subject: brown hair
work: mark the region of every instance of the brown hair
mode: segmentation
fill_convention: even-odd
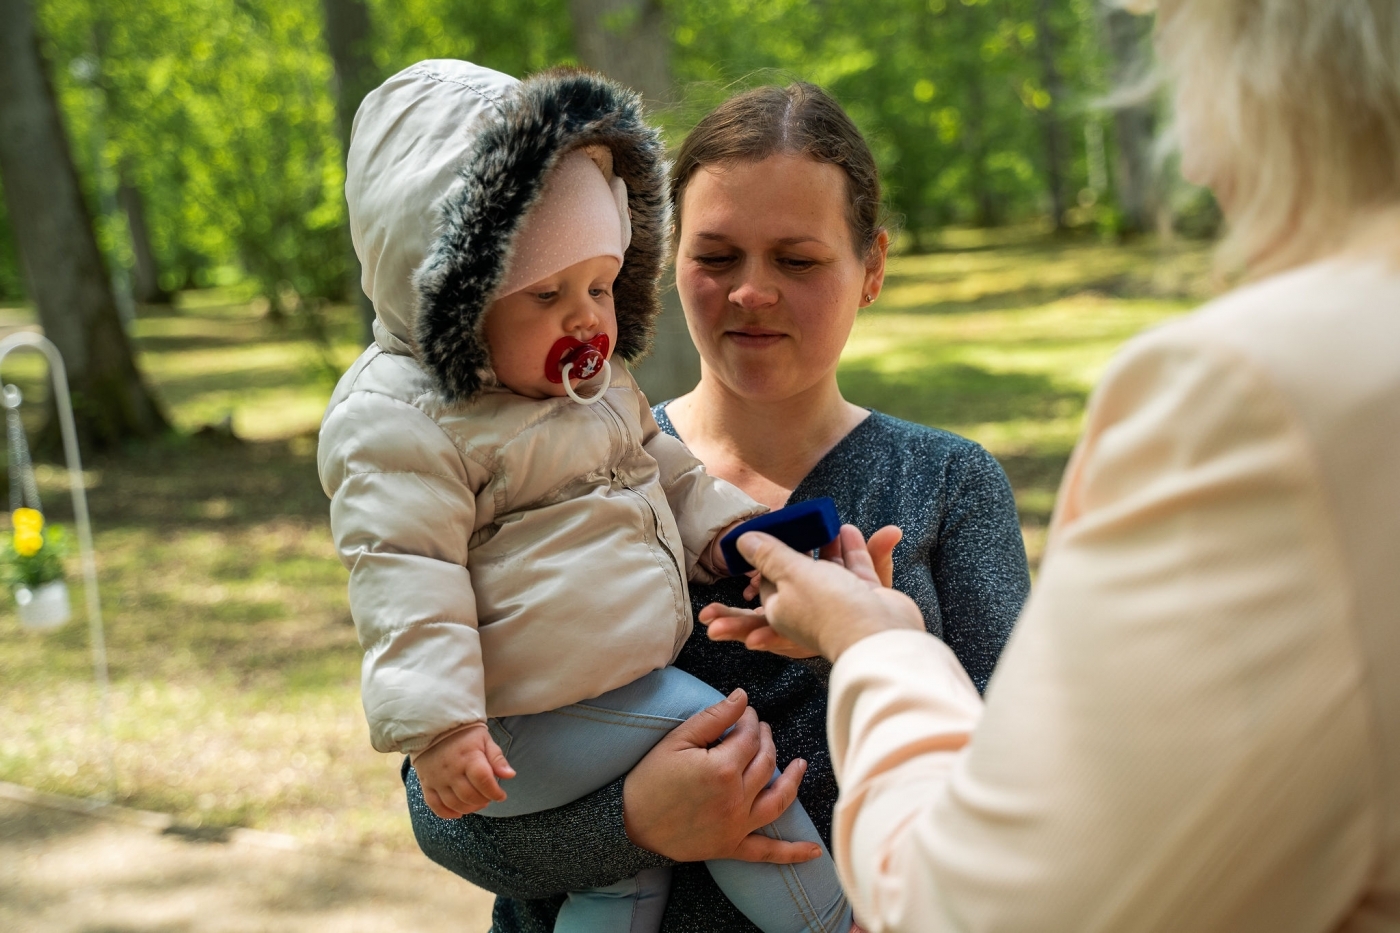
[[[693,174],[702,167],[738,162],[760,161],[779,153],[801,155],[840,167],[847,176],[847,221],[858,256],[868,257],[882,228],[881,197],[878,169],[868,144],[844,109],[819,86],[798,81],[785,87],[762,86],[732,97],[705,116],[685,138],[671,171],[670,195],[678,229],[680,225],[683,196]]]

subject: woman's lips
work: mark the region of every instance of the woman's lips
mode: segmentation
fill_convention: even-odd
[[[753,348],[762,348],[770,346],[782,340],[785,335],[781,333],[763,330],[731,330],[726,332],[726,336],[739,346]]]

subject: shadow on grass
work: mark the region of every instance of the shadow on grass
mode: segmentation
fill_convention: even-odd
[[[964,363],[939,363],[917,371],[883,372],[866,361],[843,362],[839,377],[842,392],[850,401],[900,418],[937,427],[960,424],[1077,417],[1082,413],[1088,393],[1065,388],[1043,374],[1022,372],[996,373]]]
[[[131,450],[119,457],[100,457],[85,466],[96,478],[88,494],[98,553],[103,604],[109,627],[109,653],[113,678],[222,674],[245,684],[295,684],[310,689],[352,677],[360,657],[344,596],[345,574],[330,543],[327,500],[317,478],[313,437],[261,443],[189,438]],[[41,661],[46,670],[82,672],[88,648],[86,626],[71,624],[45,637]],[[72,511],[60,471],[51,471],[44,489],[45,505],[54,521],[71,523]],[[22,637],[9,646],[21,653],[10,655],[0,638],[0,678],[11,665],[22,667],[30,651]],[[74,603],[81,606],[81,591],[73,591]]]
[[[221,393],[241,393],[270,390],[302,390],[315,385],[320,378],[329,386],[324,390],[327,397],[334,384],[329,377],[315,367],[312,352],[308,350],[303,366],[290,366],[274,363],[268,365],[244,367],[233,373],[221,371],[187,375],[166,375],[161,378],[159,392],[163,400],[173,408]]]
[[[324,525],[328,520],[328,502],[318,482],[313,436],[268,442],[247,442],[223,438],[207,439],[195,436],[132,449],[118,457],[101,457],[85,465],[101,478],[88,494],[94,523],[104,529],[146,527],[233,529],[274,519],[298,519]],[[60,521],[70,520],[71,510],[67,497],[50,495],[52,511]]]

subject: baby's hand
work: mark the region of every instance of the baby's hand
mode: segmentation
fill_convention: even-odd
[[[443,819],[455,819],[486,807],[489,803],[503,801],[507,796],[496,780],[515,777],[515,773],[483,723],[471,726],[447,738],[416,757],[413,764],[421,784],[425,801],[432,812]]]

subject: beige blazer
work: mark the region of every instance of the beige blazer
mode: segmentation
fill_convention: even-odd
[[[866,639],[843,655],[833,670],[829,731],[842,792],[834,828],[836,857],[859,919],[869,930],[1251,932],[1400,930],[1400,272],[1381,263],[1331,261],[1314,265],[1241,290],[1132,342],[1113,364],[1090,405],[1086,430],[1063,482],[1039,581],[982,703],[944,645],[915,632],[892,632]]]

